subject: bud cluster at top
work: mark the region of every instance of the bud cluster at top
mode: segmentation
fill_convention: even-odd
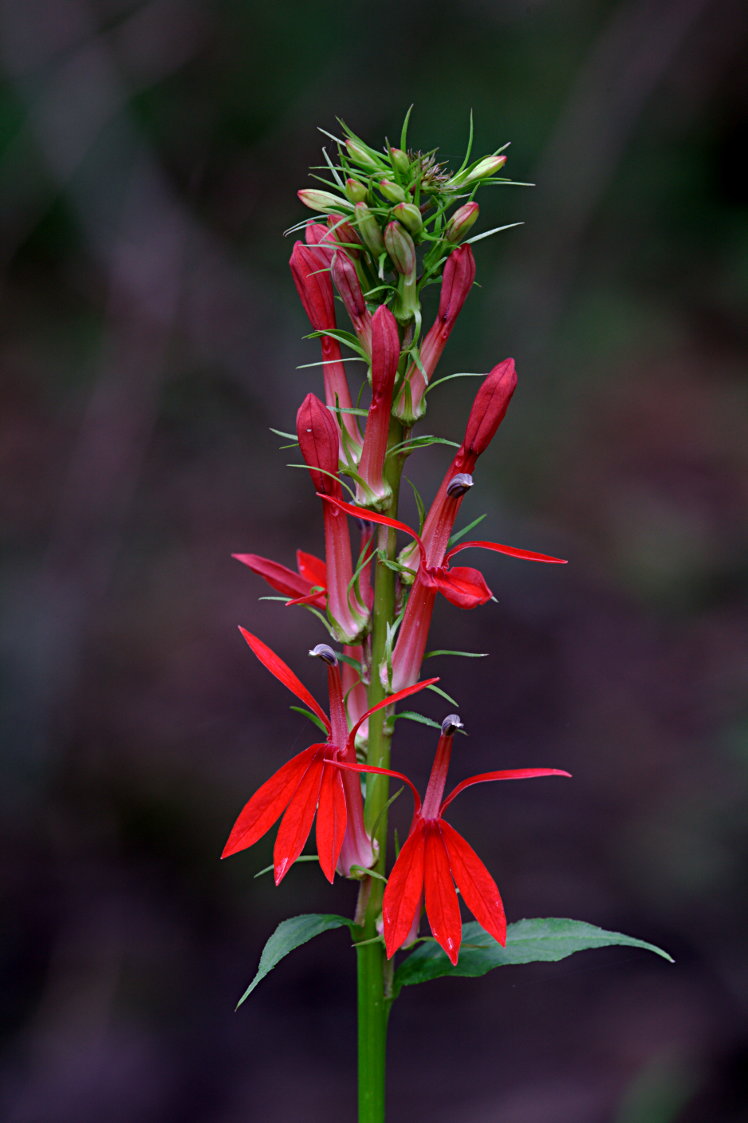
[[[337,164],[329,160],[316,177],[321,186],[298,191],[301,202],[318,215],[326,215],[336,232],[336,237],[356,263],[363,280],[370,280],[369,289],[377,288],[377,303],[388,303],[401,325],[418,319],[418,293],[423,286],[439,279],[449,252],[466,239],[480,212],[473,197],[480,185],[512,182],[500,174],[508,158],[500,150],[470,161],[470,145],[457,172],[438,160],[436,151],[424,153],[407,148],[407,117],[403,128],[400,147],[385,146],[381,151],[371,147],[341,122],[344,137],[337,139]]]

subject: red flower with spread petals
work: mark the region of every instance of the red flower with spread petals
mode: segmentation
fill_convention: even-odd
[[[322,658],[328,666],[329,716],[286,664],[268,646],[247,630],[240,628],[241,633],[254,654],[267,669],[309,708],[325,729],[328,738],[322,743],[315,743],[289,761],[262,785],[245,806],[234,824],[222,854],[227,857],[254,844],[282,817],[273,853],[275,881],[278,885],[306,845],[316,813],[316,837],[319,862],[325,876],[332,883],[336,870],[349,875],[352,866],[369,867],[375,859],[374,848],[364,826],[360,783],[353,775],[340,772],[337,763],[355,763],[355,736],[361,724],[374,712],[392,704],[439,680],[432,678],[389,696],[366,712],[348,729],[338,660],[333,650],[322,643],[310,653]]]
[[[440,553],[431,562],[425,543],[418,533],[400,521],[369,510],[363,510],[329,494],[320,496],[341,511],[407,533],[416,541],[420,556],[420,562],[415,582],[411,590],[393,655],[393,685],[396,690],[404,687],[418,675],[423,658],[436,594],[440,591],[451,603],[463,608],[472,608],[491,600],[492,594],[480,572],[472,567],[451,567],[449,563],[456,554],[468,548],[480,548],[522,559],[554,564],[567,564],[564,559],[484,540],[462,542],[445,552],[446,542],[442,545]],[[453,482],[458,490],[464,486],[459,476]]]
[[[401,773],[362,765],[340,764],[344,769],[388,775],[405,782],[414,794],[415,810],[409,834],[393,866],[383,898],[383,926],[387,958],[416,938],[421,910],[424,905],[431,932],[454,966],[458,960],[462,929],[456,887],[460,892],[467,907],[481,926],[503,946],[506,939],[506,919],[500,894],[495,882],[479,857],[459,833],[443,819],[443,813],[456,796],[471,785],[485,782],[570,774],[562,770],[533,768],[490,772],[472,776],[458,784],[447,797],[443,798],[455,730],[463,727],[458,716],[450,715],[442,724],[442,731],[423,803],[412,782]]]

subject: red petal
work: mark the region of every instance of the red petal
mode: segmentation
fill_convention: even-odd
[[[275,884],[278,885],[300,854],[308,838],[317,806],[325,764],[324,755],[324,746],[317,746],[317,754],[297,786],[281,822],[274,847]]]
[[[534,778],[556,775],[570,778],[571,774],[562,770],[552,769],[533,768],[527,769],[504,770],[479,774],[468,778],[459,783],[443,801],[440,810],[441,815],[448,805],[466,788],[475,784],[486,782]]]
[[[427,823],[425,854],[425,874],[424,878],[426,915],[434,937],[444,950],[453,965],[457,964],[461,939],[462,929],[459,905],[453,882],[447,851],[442,839],[438,822]]]
[[[492,594],[486,583],[482,574],[476,569],[468,567],[454,567],[441,574],[435,572],[429,575],[449,602],[459,607],[469,609],[485,603],[492,598]]]
[[[259,575],[273,588],[285,595],[292,598],[305,597],[309,594],[310,582],[289,568],[271,560],[254,554],[235,554],[231,556]]]
[[[522,559],[555,564],[567,564],[567,560],[535,552],[523,550],[494,542],[478,540],[458,544],[449,551],[444,558],[447,563],[452,556],[465,549],[474,547],[486,549]]]
[[[442,820],[439,825],[455,882],[462,895],[466,905],[481,926],[504,947],[506,939],[506,918],[498,887],[477,854],[454,828]]]
[[[302,701],[320,718],[326,729],[330,730],[330,723],[327,716],[313,697],[287,665],[265,644],[257,637],[242,627],[238,628],[248,645],[261,663],[284,685]]]
[[[318,855],[321,869],[329,882],[333,882],[336,868],[342,845],[347,822],[347,810],[342,778],[339,770],[326,764],[323,774],[319,797],[316,826],[316,838]]]
[[[410,787],[414,797],[415,809],[416,814],[420,810],[421,804],[420,795],[410,779],[402,773],[392,770],[372,766],[349,763],[341,761],[337,761],[335,766],[351,771],[386,775],[400,780]]]
[[[326,589],[326,566],[323,560],[313,555],[297,550],[296,554],[298,570],[301,576],[307,580],[313,586],[319,586]]]
[[[235,822],[221,856],[225,858],[252,845],[270,829],[286,808],[319,746],[315,745],[294,757],[265,782],[246,804]]]
[[[388,880],[383,899],[383,918],[384,936],[388,959],[392,956],[408,937],[415,917],[421,906],[423,893],[425,834],[422,820],[418,820],[413,830],[402,847]]]
[[[394,704],[408,696],[438,682],[440,678],[436,677],[427,680],[423,680],[386,697],[362,715],[351,729],[348,738],[348,743],[352,744],[359,727],[372,714],[376,711]]]
[[[320,494],[320,498],[325,499],[345,513],[358,518],[390,527],[394,529],[400,530],[414,538],[423,553],[423,544],[419,536],[414,530],[398,520],[382,515],[367,508],[358,507],[330,495]]]

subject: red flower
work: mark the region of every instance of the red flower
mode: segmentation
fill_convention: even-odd
[[[309,836],[316,813],[316,838],[319,862],[325,876],[332,882],[336,870],[348,875],[352,866],[370,867],[375,857],[371,841],[364,827],[361,788],[355,777],[341,773],[336,764],[343,762],[355,763],[355,735],[362,722],[376,710],[390,705],[439,680],[431,678],[388,697],[360,717],[349,730],[346,718],[339,665],[333,649],[320,644],[310,653],[323,658],[328,667],[329,717],[288,666],[256,636],[240,627],[245,641],[263,665],[313,712],[328,733],[325,742],[313,744],[289,761],[262,785],[245,806],[234,824],[222,854],[227,857],[254,844],[283,816],[275,843],[273,859],[276,885],[280,882],[300,854]]]
[[[371,372],[372,400],[368,412],[361,457],[358,467],[357,503],[378,508],[387,506],[391,498],[391,489],[383,476],[390,422],[392,398],[400,354],[400,342],[396,319],[388,307],[381,305],[371,319]]]
[[[527,560],[556,564],[567,564],[564,559],[483,540],[461,542],[445,553],[447,542],[445,536],[441,535],[441,554],[433,554],[430,561],[424,540],[411,528],[399,521],[372,511],[364,511],[329,494],[321,497],[341,511],[405,532],[415,540],[420,554],[420,562],[415,582],[411,590],[393,654],[393,685],[397,690],[415,680],[419,672],[425,649],[435,597],[439,591],[452,603],[463,608],[472,608],[491,600],[492,594],[480,572],[470,567],[450,567],[450,559],[463,550],[470,548],[480,548]],[[472,477],[455,477],[449,490],[460,492],[472,484]]]
[[[476,853],[456,830],[444,820],[443,813],[456,796],[471,785],[484,782],[571,774],[557,769],[520,769],[484,773],[470,777],[457,785],[447,797],[443,799],[454,733],[463,726],[458,716],[450,715],[444,722],[423,804],[412,782],[400,772],[341,762],[341,768],[388,775],[404,781],[414,794],[415,809],[410,831],[391,872],[383,898],[383,928],[387,955],[390,959],[398,949],[416,938],[423,903],[432,933],[454,966],[458,960],[461,938],[461,917],[455,885],[459,890],[467,907],[482,927],[503,946],[506,939],[506,920],[500,893],[492,877]]]

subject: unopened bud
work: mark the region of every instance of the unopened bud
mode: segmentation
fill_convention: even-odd
[[[347,178],[345,186],[346,194],[349,200],[354,204],[366,199],[368,192],[367,187],[359,181],[353,178]]]
[[[411,162],[406,152],[398,148],[391,147],[389,150],[390,161],[394,169],[399,175],[403,176],[407,175],[410,170]]]
[[[445,239],[452,243],[458,243],[462,240],[477,220],[479,213],[479,205],[475,202],[469,202],[457,209],[452,216],[444,232]]]
[[[398,221],[413,235],[418,235],[421,231],[423,227],[423,222],[420,209],[412,203],[402,202],[392,208],[392,215]]]
[[[496,174],[507,162],[507,155],[497,155],[484,158],[477,163],[472,169],[468,169],[454,176],[448,184],[452,187],[463,187]]]
[[[450,735],[455,733],[456,731],[465,728],[459,716],[455,714],[449,714],[443,721],[441,725],[441,731],[443,735]]]
[[[341,210],[346,211],[350,210],[350,203],[346,200],[327,191],[314,189],[304,189],[297,192],[298,197],[305,206],[312,210],[327,213]]]
[[[472,475],[468,473],[457,473],[450,481],[447,487],[447,495],[453,498],[461,497],[471,489],[474,483]]]
[[[345,142],[346,147],[349,159],[358,166],[369,171],[379,171],[382,167],[382,163],[376,154],[365,146],[349,138]]]
[[[475,397],[466,428],[462,447],[470,456],[477,456],[483,453],[494,436],[505,415],[517,383],[517,377],[513,358],[508,358],[494,367],[481,385]]]
[[[309,651],[309,656],[321,658],[328,666],[338,666],[338,658],[334,650],[328,644],[319,644]]]
[[[361,241],[355,229],[351,223],[334,215],[330,215],[328,219],[329,228],[329,232],[339,244],[344,245],[347,253],[354,257],[358,257],[358,250],[354,247],[361,246]]]
[[[374,257],[379,257],[384,250],[384,239],[377,219],[364,202],[358,202],[354,208],[356,225],[367,248]]]
[[[399,185],[388,179],[381,179],[377,185],[380,192],[389,202],[404,202],[406,198],[405,192]]]
[[[414,244],[409,234],[398,222],[391,222],[386,225],[384,236],[384,244],[397,272],[405,276],[411,276],[415,274],[416,266],[416,256]]]
[[[303,458],[309,468],[311,477],[317,492],[338,497],[341,492],[341,486],[338,477],[338,465],[340,438],[339,428],[331,413],[315,395],[310,393],[304,400],[297,413],[297,434]]]

